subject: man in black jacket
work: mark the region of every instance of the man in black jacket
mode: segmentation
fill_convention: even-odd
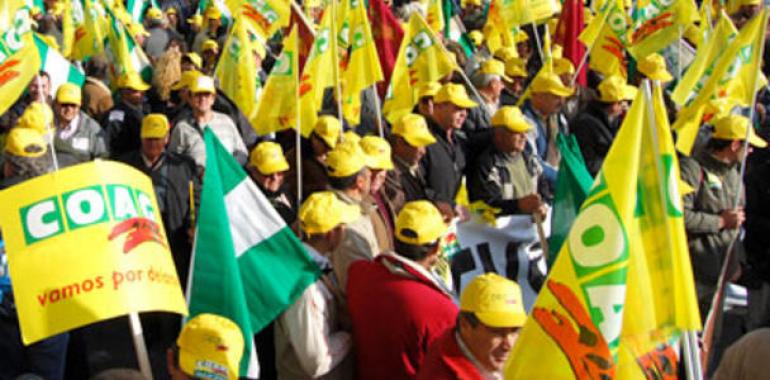
[[[150,87],[137,73],[132,72],[122,76],[117,83],[120,90],[120,101],[107,114],[107,118],[101,124],[105,126],[109,147],[112,157],[119,157],[140,147],[140,134],[139,128],[148,110],[144,103],[144,94]]]
[[[621,124],[621,117],[624,111],[623,102],[634,98],[636,91],[634,87],[626,84],[626,80],[619,76],[610,76],[602,81],[598,87],[600,98],[591,102],[584,111],[580,112],[570,125],[571,132],[575,135],[588,170],[592,176],[596,176]]]

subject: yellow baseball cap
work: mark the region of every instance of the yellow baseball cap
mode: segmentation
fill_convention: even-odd
[[[129,89],[137,91],[147,91],[151,86],[145,82],[138,73],[132,71],[124,74],[119,78],[118,83],[118,87],[121,89]]]
[[[75,104],[80,106],[82,101],[82,97],[81,88],[75,84],[69,83],[65,83],[60,85],[58,89],[57,88],[56,99],[57,103],[62,104]]]
[[[163,138],[168,135],[170,128],[168,120],[165,115],[158,113],[152,113],[143,118],[140,131],[140,138],[144,139],[149,138]]]
[[[481,322],[490,327],[504,328],[524,326],[527,316],[523,305],[521,291],[519,285],[512,281],[495,273],[487,273],[475,277],[465,288],[460,297],[460,311],[473,313]]]
[[[359,144],[351,142],[337,144],[327,155],[326,160],[327,174],[331,177],[339,178],[352,176],[362,170],[370,161]]]
[[[192,25],[201,26],[203,20],[201,15],[197,14],[194,15],[186,20],[188,24]]]
[[[172,6],[172,7],[167,8],[165,12],[168,15],[174,14],[174,15],[178,14],[178,12],[176,8]]]
[[[146,30],[142,24],[138,23],[129,23],[128,28],[129,33],[133,36],[141,35],[142,36],[147,37],[150,35]]]
[[[4,151],[8,154],[19,157],[35,158],[43,156],[47,150],[46,142],[41,133],[35,129],[27,128],[17,128],[19,127],[10,129],[7,135],[5,141]]]
[[[52,124],[54,119],[52,110],[47,104],[35,101],[31,103],[27,107],[17,122],[17,127],[34,129],[40,133],[45,133],[47,128]]]
[[[531,91],[534,93],[549,93],[557,96],[564,97],[572,95],[574,91],[572,88],[565,86],[557,74],[551,72],[543,71],[533,79],[531,85]]]
[[[485,61],[481,63],[480,67],[478,72],[481,74],[494,75],[501,77],[501,79],[505,80],[509,82],[513,80],[505,74],[505,64],[501,61],[493,58]]]
[[[513,132],[522,133],[532,129],[532,125],[526,121],[520,109],[515,106],[503,106],[495,113],[490,122],[490,125],[494,127],[503,127]]]
[[[189,89],[193,94],[202,93],[209,93],[214,94],[216,93],[216,89],[213,78],[202,74],[197,76],[189,85]]]
[[[197,53],[193,52],[189,52],[185,54],[184,53],[183,57],[188,59],[197,68],[201,68],[202,66],[202,58]]]
[[[337,118],[327,115],[323,115],[318,118],[315,125],[313,133],[316,135],[331,149],[335,148],[342,132],[342,124]]]
[[[442,87],[440,83],[436,82],[426,82],[417,86],[418,99],[421,99],[425,97],[434,97]]]
[[[522,58],[518,57],[513,57],[505,61],[505,72],[507,76],[513,78],[517,77],[521,77],[525,78],[529,75],[526,69],[526,60]]]
[[[397,120],[392,129],[392,134],[402,137],[407,143],[413,147],[424,147],[432,144],[436,142],[436,140],[428,128],[426,120],[422,115],[414,114],[407,114]]]
[[[740,115],[730,114],[717,119],[713,122],[714,130],[712,138],[726,140],[740,140],[742,141],[746,139],[747,129],[749,133],[749,143],[758,148],[763,148],[767,146],[767,143],[761,138],[755,134],[748,118]]]
[[[240,328],[231,320],[218,315],[203,313],[189,320],[182,330],[177,340],[177,344],[179,348],[179,368],[187,375],[202,379],[224,379],[233,380],[238,379],[240,362],[244,348],[244,339]]]
[[[470,99],[465,89],[466,88],[459,84],[449,83],[441,87],[434,97],[434,103],[441,103],[450,102],[458,107],[465,108],[472,108],[477,106],[477,103]]]
[[[214,6],[210,6],[205,10],[204,15],[206,19],[220,19],[222,15],[221,11],[218,8]]]
[[[569,74],[571,75],[575,73],[575,68],[573,64],[569,59],[565,58],[555,58],[552,62],[552,66],[554,73],[558,75]]]
[[[518,44],[519,43],[529,41],[529,35],[525,32],[521,30],[517,30],[519,31],[514,32],[514,43]]]
[[[258,144],[251,152],[249,162],[253,166],[263,175],[268,175],[289,170],[289,165],[285,157],[282,149],[280,145],[274,142],[266,141]]]
[[[341,141],[347,143],[349,142],[354,143],[360,143],[361,139],[361,136],[356,133],[356,132],[352,130],[348,130],[342,134]]]
[[[161,20],[163,17],[163,13],[160,9],[153,7],[152,7],[148,9],[146,13],[146,17],[151,20]]]
[[[502,47],[498,49],[494,52],[493,57],[503,62],[508,62],[512,58],[518,57],[518,52],[512,45],[507,47]]]
[[[637,69],[647,77],[653,80],[657,80],[663,82],[668,82],[673,79],[672,75],[667,71],[665,59],[659,53],[654,53],[645,57],[637,62]]]
[[[377,136],[364,136],[359,143],[366,155],[369,156],[369,167],[376,170],[392,170],[394,167],[391,157],[391,145],[384,139]]]
[[[484,36],[482,32],[478,30],[473,30],[468,33],[469,40],[470,39],[471,40],[473,44],[477,47],[482,45],[484,41]]]
[[[627,84],[626,79],[618,75],[613,75],[604,79],[598,86],[599,96],[598,100],[605,103],[610,103],[619,102],[624,100],[628,100],[629,95],[636,96],[636,90],[634,87]]]
[[[339,225],[353,222],[362,215],[359,207],[355,205],[346,203],[340,200],[333,192],[327,191],[312,193],[301,205],[298,213],[298,217],[302,230],[308,234],[322,234],[330,231]]]
[[[395,235],[396,239],[404,243],[415,245],[424,245],[434,243],[445,234],[448,228],[444,222],[441,214],[435,206],[429,201],[421,200],[406,203],[402,209],[398,214],[395,225],[396,230]]]
[[[198,77],[202,75],[202,73],[196,70],[190,70],[182,73],[181,78],[170,88],[174,91],[189,87],[193,83],[197,80]]]
[[[201,52],[205,52],[210,51],[218,52],[219,51],[219,47],[218,42],[212,39],[208,39],[202,43],[201,48]]]

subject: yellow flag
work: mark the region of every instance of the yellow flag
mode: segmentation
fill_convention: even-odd
[[[361,109],[360,98],[361,91],[373,86],[378,82],[383,80],[383,75],[374,41],[372,35],[369,22],[363,0],[354,0],[350,16],[350,53],[348,63],[343,74],[344,83],[343,88],[343,116],[353,126],[360,124],[360,113]]]
[[[551,18],[555,14],[561,11],[561,3],[557,0],[502,0],[501,12],[508,25],[515,26],[519,26],[541,21]]]
[[[706,72],[709,76],[693,100],[684,108],[680,112],[678,117],[673,126],[678,135],[676,147],[679,151],[686,155],[690,154],[699,127],[707,105],[711,100],[723,98],[730,98],[732,102],[745,106],[750,105],[756,89],[767,81],[759,70],[760,54],[765,37],[764,29],[767,23],[767,13],[764,9],[746,24],[727,48],[720,53],[719,58],[711,72]]]
[[[419,84],[436,81],[450,74],[456,67],[426,22],[418,12],[413,12],[404,31],[404,36],[394,68],[389,89],[384,102],[383,112],[387,119],[392,123],[405,114],[410,113],[417,101],[414,91]]]
[[[40,71],[41,61],[31,31],[31,24],[28,9],[23,7],[16,7],[20,4],[11,2],[0,4],[0,15],[5,19],[1,21],[10,27],[1,31],[3,40],[0,40],[0,115],[8,110],[22,94],[31,80]]]
[[[105,17],[105,12],[101,5],[93,0],[83,0],[83,15],[81,23],[76,25],[74,37],[74,43],[72,51],[72,60],[83,60],[89,57],[99,54],[104,51],[104,39],[106,34],[103,20]]]
[[[223,49],[215,70],[215,75],[223,92],[236,104],[250,122],[255,131],[260,123],[256,118],[256,112],[257,92],[260,85],[256,68],[256,62],[247,31],[247,27],[243,17],[236,18],[229,37]]]
[[[445,22],[444,17],[442,6],[442,0],[428,0],[427,8],[426,21],[430,27],[432,31],[438,35],[443,35],[445,26]]]
[[[258,104],[253,125],[257,134],[261,136],[273,132],[291,128],[296,124],[298,96],[299,57],[298,48],[297,26],[294,25],[290,33],[284,41],[283,49],[268,77],[263,93]]]
[[[113,161],[98,161],[77,165],[23,182],[0,193],[0,224],[3,230],[23,343],[28,344],[71,329],[133,312],[160,311],[187,314],[187,309],[171,255],[150,177],[129,166]]]
[[[726,14],[722,12],[715,28],[710,38],[699,46],[694,59],[672,93],[671,98],[677,104],[682,106],[690,103],[703,88],[709,78],[715,67],[719,58],[724,52],[729,45],[737,36],[737,31]]]
[[[62,55],[66,58],[70,58],[71,56],[75,38],[75,22],[73,14],[73,6],[71,1],[67,1],[63,3],[64,8],[62,18]]]
[[[289,2],[278,0],[226,0],[224,4],[232,11],[233,17],[249,22],[251,26],[262,38],[266,40],[273,36],[274,33],[284,26],[288,25],[291,12]]]
[[[676,338],[677,332],[698,329],[700,324],[683,222],[682,200],[678,189],[679,168],[667,124],[661,90],[656,87],[650,100],[640,91],[621,127],[590,193],[575,220],[567,239],[523,329],[506,368],[506,378],[581,379],[612,378],[643,378],[654,362],[646,359],[659,354],[655,347]],[[656,372],[676,376],[676,370],[663,368],[655,367]],[[548,361],[548,366],[534,366],[530,363]]]
[[[502,47],[515,47],[515,44],[511,28],[503,17],[500,10],[502,2],[502,0],[493,0],[489,6],[487,22],[485,24],[482,30],[484,37],[484,41],[492,54]]]
[[[338,75],[338,69],[337,40],[335,30],[333,26],[332,7],[327,7],[322,17],[321,23],[318,28],[314,42],[304,67],[300,80],[300,129],[303,136],[308,137],[313,129],[317,120],[317,116],[322,104],[325,88],[335,86]]]
[[[627,62],[625,56],[625,51],[628,40],[628,18],[624,11],[620,1],[612,1],[607,3],[604,9],[581,34],[578,38],[587,46],[593,46],[589,58],[589,67],[607,77],[617,75],[627,78]]]
[[[693,0],[675,0],[670,2],[652,1],[636,2],[637,6],[632,27],[631,43],[627,48],[634,58],[641,59],[650,54],[660,51],[678,39],[682,31],[699,18],[698,10]]]

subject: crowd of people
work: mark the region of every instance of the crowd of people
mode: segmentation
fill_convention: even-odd
[[[459,294],[436,275],[434,268],[445,260],[439,243],[451,223],[470,219],[468,204],[481,201],[501,215],[529,215],[541,221],[552,207],[560,161],[558,136],[574,136],[588,172],[596,177],[641,83],[648,78],[667,86],[676,78],[663,56],[654,53],[637,61],[628,78],[589,71],[586,85],[575,81],[576,65],[553,44],[551,70],[542,70],[541,40],[548,26],[524,27],[512,46],[490,51],[483,38],[487,0],[463,0],[458,16],[474,44],[474,53],[466,56],[453,40],[444,41],[456,63],[456,72],[439,81],[418,84],[415,109],[391,124],[365,113],[359,126],[340,119],[330,91],[310,136],[296,139],[292,129],[259,137],[242,111],[219,88],[213,73],[229,32],[221,10],[212,4],[199,13],[197,0],[160,0],[144,12],[144,22],[129,25],[130,32],[154,65],[151,83],[134,71],[112,78],[109,59],[99,55],[79,63],[87,76],[83,86],[65,83],[53,90],[50,74],[40,70],[21,97],[0,118],[3,151],[0,190],[68,166],[100,159],[120,160],[151,177],[180,284],[186,285],[196,228],[193,222],[206,164],[203,130],[210,129],[244,169],[283,219],[295,232],[324,274],[256,338],[262,379],[498,379],[527,317],[517,283],[494,273],[477,276]],[[766,106],[770,104],[770,92],[762,88],[751,120],[746,109],[723,109],[703,124],[692,155],[680,157],[682,180],[693,189],[683,197],[685,223],[701,315],[708,315],[728,249],[738,249],[728,279],[732,289],[748,289],[748,297],[730,305],[718,343],[721,351],[749,331],[758,330],[742,339],[767,351],[770,318],[770,193],[770,156],[767,152]],[[30,374],[45,379],[141,379],[139,372],[118,368],[135,366],[125,319],[101,322],[27,346],[22,345],[6,257],[0,256],[0,380]],[[237,325],[220,315],[200,314],[182,326],[178,317],[160,313],[142,315],[155,378],[236,379],[245,342]],[[761,356],[740,363],[753,350],[735,347],[726,356],[717,378],[758,378]],[[62,1],[46,0],[44,9],[33,10],[37,33],[62,42]],[[254,51],[262,85],[281,51],[281,38],[275,38]],[[739,28],[760,12],[761,2],[737,0],[731,15]],[[385,2],[403,23],[412,12],[427,13],[424,1]],[[321,2],[305,1],[309,22],[320,22]],[[667,102],[671,122],[677,118],[677,105]],[[380,102],[367,96],[363,102]]]

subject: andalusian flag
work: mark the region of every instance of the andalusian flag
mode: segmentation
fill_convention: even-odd
[[[589,60],[589,67],[601,73],[606,77],[617,75],[627,78],[627,64],[625,56],[625,51],[628,41],[628,19],[620,0],[613,0],[605,4],[605,7],[582,32],[579,38],[586,46],[592,47]]]
[[[8,29],[2,29],[2,39],[0,43],[0,50],[4,54],[0,54],[0,115],[9,109],[24,92],[29,83],[38,72],[41,64],[31,30],[32,26],[27,8],[20,8],[23,2],[3,1],[0,5],[0,24],[5,25]]]
[[[141,48],[130,34],[124,24],[113,14],[108,11],[108,17],[110,21],[110,25],[107,42],[107,52],[112,66],[110,71],[114,78],[118,78],[122,75],[128,72],[138,72],[145,81],[150,81],[152,74],[152,67],[148,58]]]
[[[411,112],[418,100],[414,91],[419,84],[436,81],[452,73],[456,66],[419,12],[413,12],[406,27],[404,37],[392,75],[389,90],[384,100],[383,113],[392,124],[402,116]]]
[[[634,58],[638,60],[665,48],[675,41],[679,40],[682,31],[699,18],[698,8],[692,0],[655,1],[651,0],[637,1],[632,17],[633,21],[631,39],[632,43],[628,46],[628,50]]]
[[[350,52],[347,65],[342,75],[344,79],[343,94],[343,114],[346,120],[352,125],[358,125],[360,121],[361,106],[360,99],[361,92],[383,80],[383,75],[369,23],[363,0],[355,0],[355,8],[350,10]]]
[[[145,11],[150,7],[161,9],[161,8],[156,0],[126,0],[126,9],[132,20],[137,23],[142,23],[144,19]]]
[[[245,348],[240,367],[240,377],[259,378],[259,369],[253,339],[254,333],[261,330],[296,300],[309,285],[316,281],[321,272],[290,228],[286,225],[267,199],[233,157],[222,145],[208,127],[204,133],[207,160],[204,178],[188,288],[189,319],[201,313],[213,313],[229,318],[239,325],[244,336]]]
[[[288,36],[284,39],[282,51],[271,71],[267,79],[263,94],[257,107],[255,119],[259,122],[253,124],[257,135],[261,136],[278,131],[293,128],[296,124],[298,98],[299,68],[298,25],[295,24]]]
[[[95,0],[83,0],[82,19],[79,23],[75,16],[75,34],[74,43],[71,56],[72,60],[83,60],[98,54],[104,51],[104,40],[106,33],[104,26],[105,11],[101,4]]]
[[[318,118],[317,114],[321,107],[325,89],[336,85],[339,67],[338,62],[336,34],[332,25],[332,12],[329,6],[324,13],[316,34],[315,40],[309,56],[305,64],[300,81],[300,128],[302,135],[306,137],[310,135]]]
[[[280,0],[262,0],[258,1],[248,0],[226,0],[226,6],[232,13],[234,17],[243,20],[247,20],[262,39],[267,40],[277,31],[284,26],[288,25],[291,12],[289,2]]]
[[[764,86],[767,82],[759,70],[761,59],[760,52],[765,40],[765,29],[767,22],[767,11],[763,9],[761,13],[752,18],[740,31],[735,39],[719,54],[719,58],[711,72],[705,72],[710,75],[696,96],[686,107],[681,110],[673,128],[678,134],[677,149],[685,155],[689,155],[707,105],[711,100],[724,98],[729,99],[728,103],[736,103],[743,106],[750,106],[754,93],[759,87]]]
[[[34,42],[37,48],[42,65],[41,70],[49,74],[51,81],[50,93],[55,93],[59,86],[64,83],[72,83],[79,86],[83,85],[85,81],[85,76],[84,72],[75,66],[60,53],[37,36],[34,36]]]
[[[682,199],[679,190],[679,165],[669,132],[661,88],[655,87],[650,97],[648,90],[639,92],[575,221],[517,342],[506,369],[506,378],[580,379],[617,378],[645,378],[645,374],[656,373],[665,378],[676,375],[676,367],[662,365],[673,351],[667,344],[683,332],[701,328],[684,227]],[[537,366],[531,364],[545,361],[550,364]]]
[[[258,75],[256,61],[252,51],[246,24],[242,18],[237,18],[223,49],[215,70],[215,76],[219,82],[219,86],[222,90],[238,107],[250,122],[254,129],[262,122],[255,119],[258,95],[261,85]]]

